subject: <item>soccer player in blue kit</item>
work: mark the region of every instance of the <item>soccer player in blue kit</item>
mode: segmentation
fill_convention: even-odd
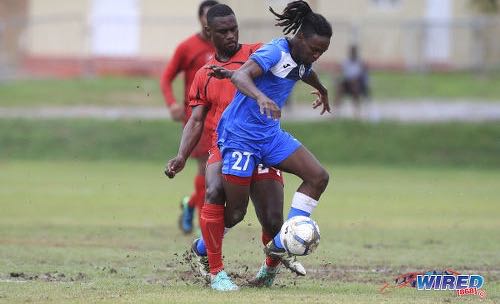
[[[305,1],[295,1],[288,4],[281,15],[271,10],[277,18],[277,25],[284,27],[283,31],[285,35],[291,33],[295,34],[293,38],[278,38],[264,45],[250,56],[249,60],[236,71],[231,71],[218,66],[211,66],[213,76],[230,79],[238,90],[233,100],[223,114],[218,126],[218,142],[222,155],[223,186],[226,196],[226,208],[230,207],[233,211],[230,218],[225,218],[225,225],[229,228],[240,222],[244,217],[248,206],[251,177],[256,165],[261,163],[293,174],[301,178],[302,182],[293,197],[288,218],[299,215],[309,216],[317,205],[320,197],[326,188],[329,180],[329,175],[312,153],[305,148],[299,141],[281,128],[279,120],[282,108],[297,81],[301,80],[318,90],[312,93],[317,96],[312,108],[322,107],[321,115],[330,111],[327,89],[321,84],[316,73],[310,67],[329,47],[332,31],[330,23],[321,15],[313,12]],[[278,233],[265,248],[266,254],[283,258],[286,254]],[[222,233],[211,233],[211,237],[222,239]],[[261,269],[259,273],[267,273],[266,269]]]

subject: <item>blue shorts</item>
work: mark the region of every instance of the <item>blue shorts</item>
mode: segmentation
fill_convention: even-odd
[[[271,167],[280,163],[286,159],[300,147],[301,143],[287,132],[280,130],[271,138],[263,142],[251,142],[243,140],[225,139],[220,148],[222,155],[222,173],[242,177],[248,177],[252,176],[254,169],[258,164],[262,164],[267,167]]]

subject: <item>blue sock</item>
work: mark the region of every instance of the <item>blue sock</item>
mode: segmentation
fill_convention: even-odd
[[[205,256],[207,255],[206,247],[204,242],[203,238],[200,238],[197,243],[196,245],[196,249],[200,255]]]
[[[284,247],[281,241],[279,235],[280,237],[280,233],[279,233],[273,238],[273,242],[276,247],[282,249],[284,249]]]
[[[310,217],[310,213],[306,212],[306,211],[291,207],[288,215],[288,219],[295,216],[303,216]]]
[[[295,216],[304,216],[309,217],[310,215],[310,213],[306,212],[306,211],[291,207],[291,208],[288,215],[288,219]],[[278,233],[273,239],[275,246],[281,249],[284,249],[284,247],[281,241]]]

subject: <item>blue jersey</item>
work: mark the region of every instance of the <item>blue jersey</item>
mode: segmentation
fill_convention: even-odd
[[[311,65],[306,65],[295,62],[291,56],[289,43],[286,38],[278,38],[264,45],[249,57],[250,59],[257,63],[263,71],[262,75],[253,80],[258,89],[277,104],[281,109],[288,98],[294,86],[297,81],[308,76],[311,72]],[[217,130],[219,135],[219,144],[222,145],[226,139],[236,136],[241,139],[252,141],[262,141],[271,137],[281,130],[279,121],[269,118],[265,114],[261,114],[256,100],[245,95],[238,90],[232,101],[223,113]]]

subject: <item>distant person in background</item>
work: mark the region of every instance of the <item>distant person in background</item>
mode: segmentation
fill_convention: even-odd
[[[356,118],[361,118],[361,97],[368,98],[370,95],[368,70],[366,66],[359,57],[358,49],[356,45],[352,45],[349,50],[349,58],[342,63],[342,75],[336,86],[336,95],[334,101],[334,109],[339,110],[344,96],[347,95],[351,96],[354,107],[354,114]]]
[[[178,45],[173,56],[162,74],[160,84],[166,104],[174,121],[182,121],[184,126],[188,120],[191,113],[191,109],[188,105],[188,94],[193,80],[196,73],[210,58],[215,50],[211,43],[206,29],[207,21],[207,10],[219,3],[216,1],[204,1],[200,3],[198,10],[198,15],[201,28],[200,32],[192,35]],[[195,190],[190,197],[184,197],[181,202],[182,213],[179,219],[179,226],[182,231],[187,234],[192,232],[194,209],[198,207],[198,216],[200,215],[205,196],[205,168],[210,146],[210,134],[204,132],[198,144],[190,156],[198,161],[198,171],[194,181]],[[184,97],[183,104],[179,104],[175,99],[172,88],[172,84],[177,75],[182,72],[184,73]]]

